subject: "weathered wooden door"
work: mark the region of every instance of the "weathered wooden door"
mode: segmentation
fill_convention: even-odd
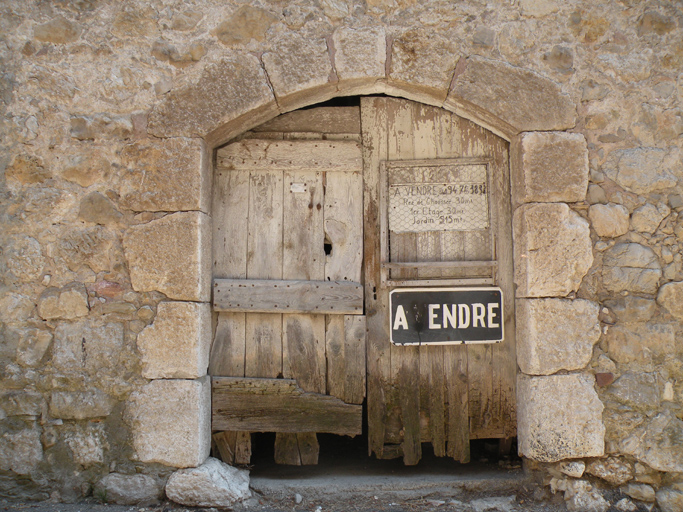
[[[379,458],[403,457],[405,464],[415,464],[420,460],[422,442],[431,442],[436,456],[448,456],[463,462],[469,460],[469,440],[480,438],[510,438],[516,435],[515,392],[514,293],[512,285],[512,249],[510,219],[508,145],[505,141],[471,122],[441,109],[395,98],[363,98],[361,103],[364,169],[365,235],[365,303],[368,332],[367,341],[369,450]],[[477,286],[498,286],[503,290],[505,339],[501,344],[430,346],[397,346],[389,343],[389,291],[399,287]],[[396,229],[389,220],[388,188],[395,183],[419,185],[451,182],[466,171],[477,175],[480,191],[488,191],[489,220],[485,223],[470,222],[470,229],[445,229],[450,217],[429,214],[419,218],[424,221],[435,221],[434,226]]]
[[[393,97],[363,98],[359,107],[322,107],[293,112],[272,120],[218,151],[214,187],[214,307],[218,314],[210,368],[213,381],[213,424],[215,441],[224,461],[249,462],[249,431],[277,432],[275,456],[278,463],[315,464],[318,451],[315,431],[354,435],[361,432],[361,405],[367,397],[369,451],[379,458],[402,457],[407,465],[420,461],[422,443],[431,442],[436,455],[468,461],[470,438],[510,438],[516,436],[515,391],[514,295],[512,287],[508,143],[475,124],[441,109]],[[499,345],[397,346],[389,342],[389,291],[406,287],[497,286],[503,290],[505,339]],[[391,185],[449,183],[461,179],[465,171],[486,196],[485,222],[473,222],[452,230],[438,225],[398,229],[390,218],[386,195]],[[439,219],[428,213],[429,222]]]
[[[303,110],[279,117],[217,151],[213,201],[214,309],[218,315],[209,371],[213,378],[213,429],[221,432],[213,436],[224,461],[249,462],[250,431],[276,432],[275,461],[288,464],[316,464],[319,453],[315,432],[355,435],[361,433],[362,404],[365,396],[365,319],[363,315],[362,264],[362,157],[360,143],[360,116],[358,107]]]

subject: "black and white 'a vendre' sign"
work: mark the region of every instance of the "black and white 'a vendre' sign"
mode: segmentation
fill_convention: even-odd
[[[457,344],[468,343],[497,343],[503,341],[503,312],[502,289],[495,287],[482,287],[478,288],[413,288],[395,289],[390,292],[390,324],[391,342],[396,345]]]

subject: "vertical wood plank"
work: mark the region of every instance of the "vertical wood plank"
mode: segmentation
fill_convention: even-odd
[[[214,376],[245,377],[246,335],[246,319],[244,313],[219,313],[215,333],[210,355],[209,374]]]
[[[469,403],[467,352],[467,346],[455,346],[446,355],[445,359],[446,363],[445,370],[448,400],[448,427],[447,456],[464,463],[469,461],[470,456]]]
[[[402,446],[404,464],[409,465],[417,464],[421,457],[420,400],[420,360],[418,347],[391,346],[391,363],[392,381],[399,391],[397,399],[401,410],[403,437]],[[387,138],[387,156],[389,160],[410,160],[415,158],[414,122],[415,104],[406,100],[388,99],[387,104],[388,115],[386,128]],[[391,261],[417,261],[417,235],[413,233],[399,235],[390,234]],[[417,272],[412,270],[405,273],[404,277],[417,277]],[[387,294],[388,290],[382,290],[382,294]]]
[[[493,388],[492,383],[492,354],[491,345],[467,345],[469,413],[470,421],[469,420],[470,438],[476,438],[481,437],[492,417],[494,405],[492,401]],[[484,129],[465,119],[460,119],[461,144],[463,156],[481,157],[480,156],[491,156],[491,151],[487,144],[487,137]],[[471,246],[465,243],[465,252],[464,259],[469,260],[478,255],[473,251]]]
[[[233,172],[218,168],[215,174],[213,204],[213,278],[245,278],[247,266],[247,243],[249,200],[249,173]],[[244,376],[244,369],[246,324],[244,313],[219,313],[210,357],[209,374],[221,376]]]
[[[281,279],[283,255],[282,238],[283,196],[283,177],[282,172],[260,171],[250,173],[249,211],[247,263],[247,278],[262,279]],[[275,378],[282,375],[282,316],[275,314],[255,314],[246,314],[246,344],[248,348],[245,358],[245,375],[249,377]]]
[[[364,265],[367,333],[368,337],[366,342],[367,366],[368,453],[373,453],[380,459],[385,457],[384,450],[387,413],[387,404],[391,388],[391,356],[390,343],[386,326],[388,310],[388,297],[381,291],[380,272],[380,248],[379,171],[380,161],[387,158],[387,138],[386,127],[387,117],[386,106],[387,98],[361,98],[361,121],[363,148],[364,248]]]
[[[323,174],[319,172],[284,173],[283,224],[283,279],[322,280],[324,276],[325,264],[323,220]],[[294,378],[303,390],[324,394],[326,390],[325,315],[283,314],[283,373],[285,378]],[[298,461],[298,465],[318,464],[319,445],[315,433],[278,434],[275,444],[276,462],[280,463],[284,460]]]
[[[326,240],[331,244],[331,253],[326,257],[325,280],[348,280],[360,282],[362,273],[363,227],[362,222],[363,183],[361,174],[356,172],[350,173],[327,173],[325,187],[324,221]],[[328,393],[341,399],[348,403],[362,404],[365,393],[366,366],[365,361],[365,318],[360,316],[327,315],[326,342]]]

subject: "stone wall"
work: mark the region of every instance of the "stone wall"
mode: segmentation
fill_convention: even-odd
[[[382,93],[398,95],[453,110],[511,140],[515,269],[517,287],[519,444],[521,453],[544,471],[553,490],[563,491],[571,509],[607,506],[599,490],[616,485],[635,500],[658,501],[662,510],[676,510],[683,497],[683,324],[683,184],[683,10],[677,2],[618,0],[607,2],[536,0],[442,2],[405,0],[298,0],[285,2],[85,0],[45,2],[1,2],[0,162],[0,495],[71,500],[90,493],[103,476],[155,498],[174,469],[200,465],[208,454],[208,383],[205,377],[210,338],[210,151],[235,135],[282,112],[342,95]]]

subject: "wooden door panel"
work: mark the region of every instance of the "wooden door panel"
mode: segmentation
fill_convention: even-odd
[[[507,437],[515,430],[510,418],[514,416],[514,315],[511,257],[508,157],[507,143],[472,123],[440,109],[394,98],[366,98],[361,103],[365,167],[366,305],[368,328],[368,392],[369,450],[381,458],[402,455],[406,464],[415,464],[420,456],[420,441],[431,441],[438,456],[446,454],[461,461],[469,460],[469,439],[480,437]],[[498,284],[504,291],[506,314],[506,340],[502,345],[462,346],[393,346],[388,341],[388,294],[393,282],[419,286],[420,281],[436,287],[443,278],[457,278],[464,284],[475,278],[478,283]],[[394,183],[445,182],[453,181],[445,167],[421,170],[414,166],[393,166],[378,178],[382,161],[397,162],[408,160],[449,159],[462,157],[483,157],[493,178],[490,182],[491,219],[489,231],[451,231],[393,232],[378,223],[386,206],[377,190],[384,186],[382,179],[394,179]],[[381,276],[375,274],[382,258],[381,237],[388,237],[386,287]],[[411,268],[408,262],[435,262],[434,266],[418,265]],[[472,262],[467,266],[442,263],[450,261]],[[496,234],[498,247],[492,245],[491,231]]]
[[[214,309],[219,313],[210,364],[211,374],[229,377],[291,378],[302,391],[324,396],[328,393],[339,397],[348,404],[361,404],[365,393],[365,336],[362,293],[358,293],[361,281],[362,229],[362,192],[361,153],[357,135],[335,132],[335,141],[321,140],[325,135],[308,132],[300,124],[307,119],[320,121],[314,111],[283,124],[298,131],[274,134],[270,131],[277,123],[267,123],[264,133],[252,134],[218,151],[214,198],[214,235],[218,242],[214,247]],[[278,430],[275,453],[277,462],[300,464],[317,462],[318,444],[315,433],[306,431],[311,425],[302,423],[299,429]],[[237,446],[230,450],[231,442],[240,437],[230,434],[216,439],[226,452],[239,451]],[[352,117],[354,109],[344,109],[346,121]],[[360,407],[354,405],[353,413],[360,419]],[[215,395],[216,404],[226,397]]]

